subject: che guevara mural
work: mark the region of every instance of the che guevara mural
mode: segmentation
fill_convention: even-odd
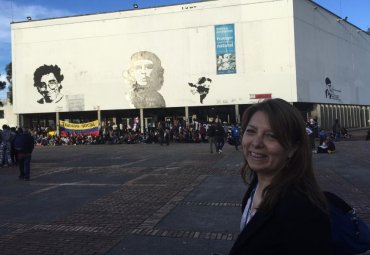
[[[124,76],[128,89],[126,93],[126,98],[132,108],[157,108],[166,106],[165,100],[159,91],[163,85],[164,79],[164,69],[161,64],[161,61],[155,53],[147,51],[139,51],[131,55],[129,70],[124,71]]]

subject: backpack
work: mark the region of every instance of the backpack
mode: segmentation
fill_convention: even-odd
[[[333,254],[340,255],[349,255],[363,253],[370,249],[370,231],[366,223],[361,220],[356,213],[356,210],[349,205],[342,199],[336,195],[332,193],[328,192],[324,192],[324,196],[325,195],[329,204],[331,225],[332,243]]]
[[[240,137],[240,133],[239,128],[235,127],[232,129],[232,136],[235,137]]]

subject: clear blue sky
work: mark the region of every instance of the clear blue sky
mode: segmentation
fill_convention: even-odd
[[[202,0],[11,0],[0,0],[0,80],[5,80],[5,73],[4,68],[11,60],[10,25],[10,21],[24,21],[28,15],[35,19],[39,19],[86,14],[124,10],[132,9],[134,3],[138,4],[140,8],[169,5],[194,2],[202,2]],[[348,17],[348,21],[366,31],[370,26],[370,0],[316,0],[314,1],[341,17]],[[4,91],[0,93],[0,99],[5,97]]]

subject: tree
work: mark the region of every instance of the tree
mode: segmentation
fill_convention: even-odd
[[[4,90],[6,87],[6,82],[4,81],[0,81],[0,90]],[[1,73],[0,75],[1,77]]]
[[[12,62],[8,63],[10,64],[7,64],[5,69],[6,71],[6,78],[9,84],[8,91],[9,92],[8,95],[9,102],[12,104],[13,103],[13,99],[12,82]]]

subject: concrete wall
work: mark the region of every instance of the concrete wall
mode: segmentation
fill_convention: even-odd
[[[310,1],[302,0],[294,0],[294,35],[295,41],[298,96],[298,101],[309,102],[317,102],[331,104],[370,105],[370,72],[367,70],[370,65],[370,35],[362,31],[331,13]]]
[[[11,127],[17,127],[17,116],[13,111],[13,105],[8,102],[6,100],[2,102],[3,104],[4,105],[0,107],[0,110],[3,110],[4,112],[4,118],[0,119],[0,128],[2,128],[2,125],[6,124],[7,125]]]
[[[162,88],[155,94],[158,100],[162,95],[166,107],[175,107],[209,105],[246,104],[257,102],[259,96],[269,95],[282,98],[292,102],[297,101],[292,0],[220,0],[189,4],[147,9],[26,22],[12,24],[14,110],[18,113],[81,111],[158,107],[163,105],[146,105],[139,107],[134,105],[130,96],[133,89],[127,81],[127,71],[130,67],[131,58],[135,52],[149,51],[157,55],[164,70]],[[60,91],[65,97],[57,103],[42,103],[41,96],[33,85],[34,72],[43,65],[58,65],[65,79],[60,83],[63,87]],[[235,55],[236,71],[221,75],[217,68],[216,25],[234,25]],[[208,93],[201,103],[200,92],[188,83],[196,85],[201,77],[210,79]]]

